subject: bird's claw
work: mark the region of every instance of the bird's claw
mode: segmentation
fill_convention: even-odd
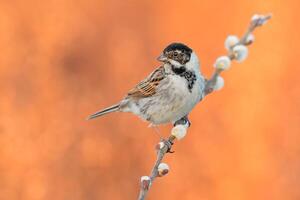
[[[163,142],[167,147],[168,148],[166,152],[167,153],[173,153],[176,152],[171,150],[172,146],[174,143],[172,141],[168,140],[163,140]]]

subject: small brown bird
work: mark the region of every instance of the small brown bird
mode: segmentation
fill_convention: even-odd
[[[126,96],[118,103],[112,106],[99,111],[87,118],[91,119],[113,112],[131,112],[154,125],[169,123],[174,123],[182,118],[186,117],[198,102],[203,98],[204,94],[205,80],[200,71],[199,66],[199,61],[197,56],[193,50],[187,46],[181,43],[172,43],[166,47],[158,58],[158,60],[164,64],[155,70],[145,79],[128,92]]]

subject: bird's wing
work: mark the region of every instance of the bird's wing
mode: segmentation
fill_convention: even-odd
[[[142,98],[148,97],[153,95],[156,93],[156,89],[159,84],[166,76],[165,70],[163,66],[161,66],[154,71],[145,79],[138,84],[132,89],[128,92],[127,97],[131,97]]]

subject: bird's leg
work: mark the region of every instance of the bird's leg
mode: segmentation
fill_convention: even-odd
[[[188,128],[189,127],[191,126],[191,122],[189,120],[187,115],[183,117],[177,121],[173,124],[174,128],[176,125],[184,125],[188,124]]]
[[[160,138],[160,140],[162,140],[162,136],[160,132],[160,131],[157,126],[152,126],[152,127],[157,134]]]

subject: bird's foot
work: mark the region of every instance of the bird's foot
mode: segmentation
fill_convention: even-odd
[[[163,139],[162,142],[165,143],[163,144],[167,146],[167,150],[166,153],[173,153],[175,152],[171,150],[172,146],[174,143],[168,139],[168,140]]]
[[[188,128],[189,127],[191,126],[191,122],[189,120],[187,116],[184,117],[174,123],[174,127],[177,125],[184,125],[188,124]]]

